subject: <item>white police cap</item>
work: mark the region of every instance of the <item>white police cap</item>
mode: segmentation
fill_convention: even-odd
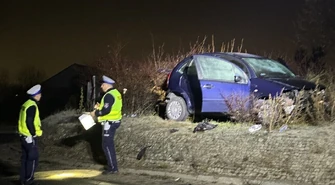
[[[104,83],[113,84],[116,82],[114,80],[104,75],[102,77],[102,82]]]
[[[27,92],[27,94],[32,95],[30,96],[34,96],[40,93],[41,91],[41,85],[39,84],[36,85],[30,88]]]

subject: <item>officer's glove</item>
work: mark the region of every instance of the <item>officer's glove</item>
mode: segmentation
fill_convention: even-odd
[[[25,141],[29,144],[33,142],[33,136],[27,136],[25,139]]]
[[[105,131],[109,130],[111,126],[110,125],[107,121],[104,125],[104,129]]]

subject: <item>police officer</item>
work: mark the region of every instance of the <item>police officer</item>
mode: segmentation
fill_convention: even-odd
[[[117,128],[120,126],[122,117],[122,97],[119,91],[114,88],[115,81],[110,78],[106,76],[102,76],[101,88],[104,94],[101,100],[100,105],[99,103],[95,106],[95,110],[91,112],[91,115],[97,117],[99,123],[103,124],[102,139],[102,145],[104,153],[107,159],[108,165],[107,169],[101,174],[114,174],[118,172],[117,160],[116,155],[114,143],[114,136]]]
[[[37,103],[41,100],[41,85],[37,84],[28,90],[27,93],[29,95],[29,99],[22,105],[19,116],[18,125],[18,131],[20,135],[21,146],[22,150],[21,162],[20,177],[20,181],[22,185],[31,185],[36,184],[34,181],[34,174],[36,169],[38,165],[38,159],[39,157],[37,145],[37,137],[42,136],[41,121],[39,115],[39,111]]]

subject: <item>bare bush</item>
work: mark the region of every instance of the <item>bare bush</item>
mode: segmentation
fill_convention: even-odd
[[[299,93],[296,98],[295,101],[289,97],[287,93],[281,93],[276,96],[270,96],[266,99],[258,99],[253,96],[243,96],[234,94],[228,97],[224,98],[225,102],[228,107],[229,111],[229,115],[237,122],[253,122],[260,123],[266,127],[270,131],[276,128],[285,124],[292,124],[303,123],[303,116],[302,112],[303,108],[303,93]]]
[[[335,116],[335,92],[335,78],[333,75],[333,69],[334,68],[330,67],[329,68],[324,70],[324,71],[317,73],[316,73],[311,70],[308,74],[307,72],[306,79],[307,79],[317,84],[321,84],[326,86],[325,90],[323,91],[314,91],[311,97],[313,98],[313,110],[314,119],[322,121],[330,120],[334,120]]]
[[[154,98],[150,93],[150,87],[151,87],[149,75],[152,71],[150,68],[149,63],[145,61],[136,61],[130,60],[122,55],[122,50],[126,45],[118,42],[115,46],[111,47],[111,50],[108,56],[100,58],[96,63],[96,64],[103,74],[109,76],[115,80],[117,89],[122,93],[124,88],[127,89],[127,93],[123,96],[124,106],[124,113],[128,114],[132,113],[141,114],[146,111],[149,107],[153,107],[152,103]]]
[[[304,116],[302,112],[304,108],[303,104],[304,100],[304,94],[302,90],[295,95],[295,99],[292,99],[288,93],[284,93],[282,92],[276,96],[269,95],[268,99],[258,100],[255,104],[254,108],[258,114],[258,118],[263,125],[270,131],[274,129],[283,125],[298,124],[304,123]]]
[[[309,123],[314,124],[321,124],[327,121],[330,121],[331,117],[329,110],[329,103],[325,101],[325,96],[323,92],[324,91],[320,91],[316,90],[311,92],[310,93],[310,99],[308,102],[307,107],[308,107],[306,112],[309,119]]]
[[[304,89],[300,91],[282,92],[275,96],[268,95],[270,96],[265,99],[258,99],[252,96],[245,96],[238,94],[233,94],[228,97],[223,97],[229,111],[229,114],[234,121],[241,123],[253,122],[260,123],[270,131],[284,125],[290,125],[305,124],[316,125],[329,122],[333,117],[334,104],[328,102],[325,98],[324,91],[316,90],[305,91]]]
[[[255,100],[253,96],[244,96],[243,94],[239,93],[233,93],[233,94],[227,97],[223,97],[224,101],[224,102],[227,106],[229,112],[228,112],[232,120],[243,123],[246,122],[253,122],[258,120],[255,116],[256,114],[253,109],[250,108]]]
[[[293,92],[281,93],[277,96],[269,96],[269,98],[265,100],[260,100],[256,103],[254,108],[258,114],[258,118],[264,126],[266,126],[270,131],[274,129],[283,125],[295,125],[302,124],[317,125],[322,124],[331,120],[331,112],[333,108],[330,104],[326,102],[324,94],[322,90],[302,90]],[[289,93],[295,93],[294,98]]]
[[[164,44],[156,48],[153,43],[153,50],[147,61],[155,66],[156,73],[151,73],[150,77],[153,84],[151,90],[154,94],[158,95],[160,101],[164,99],[166,91],[166,81],[169,70],[163,70],[166,69],[172,69],[176,65],[183,59],[193,54],[209,53],[218,52],[234,52],[232,51],[242,52],[243,44],[243,38],[241,41],[240,45],[236,45],[234,39],[226,43],[224,42],[221,43],[219,49],[216,49],[216,45],[214,36],[212,36],[210,42],[207,42],[207,38],[206,36],[201,40],[198,38],[194,43],[190,43],[188,51],[180,50],[175,54],[169,54],[165,53],[164,48]]]
[[[167,76],[170,70],[180,61],[190,55],[196,53],[215,52],[214,36],[212,39],[211,44],[206,44],[207,37],[200,41],[199,38],[195,43],[191,44],[187,52],[180,50],[175,54],[164,53],[164,44],[158,47],[153,43],[153,49],[151,54],[146,58],[142,60],[131,60],[123,56],[122,52],[126,45],[120,42],[114,44],[111,48],[108,56],[100,58],[95,65],[105,74],[116,80],[118,89],[122,91],[123,87],[127,89],[127,93],[123,96],[124,102],[124,112],[127,114],[140,114],[152,112],[157,101],[162,100],[165,96],[165,85]],[[235,50],[235,40],[233,40],[227,44],[222,43],[219,51],[231,51]],[[236,47],[238,51],[242,51],[243,39],[241,45]]]

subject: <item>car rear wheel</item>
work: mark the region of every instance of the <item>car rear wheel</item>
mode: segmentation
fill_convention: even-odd
[[[176,96],[170,99],[166,106],[166,115],[168,119],[178,121],[184,121],[188,118],[189,114],[188,110],[187,109],[186,103],[183,98]]]

